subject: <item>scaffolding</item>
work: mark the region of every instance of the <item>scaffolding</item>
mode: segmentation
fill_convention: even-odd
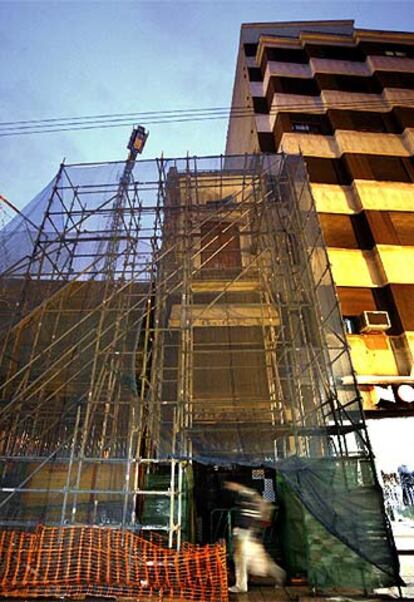
[[[341,380],[353,373],[327,255],[301,156],[245,155],[97,164],[61,165],[56,177],[24,211],[1,230],[0,293],[0,459],[2,463],[0,513],[2,529],[94,525],[110,529],[165,531],[170,547],[182,544],[188,469],[193,462],[277,467],[310,512],[325,524],[323,514],[345,504],[345,516],[333,519],[330,531],[395,581],[398,575],[355,380]],[[338,494],[321,503],[315,494],[309,466],[315,479],[323,474]],[[148,499],[159,499],[167,509],[163,522],[145,521]],[[347,520],[358,505],[354,497],[362,492],[373,502],[358,514],[361,525],[350,530]],[[308,476],[309,489],[303,497],[297,475]],[[154,485],[155,466],[166,477]],[[376,524],[367,535],[364,526],[368,520]]]

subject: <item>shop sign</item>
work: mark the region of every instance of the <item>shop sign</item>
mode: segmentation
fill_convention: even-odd
[[[405,403],[409,404],[414,403],[414,385],[406,384],[400,384],[398,385],[387,385],[389,386],[375,385],[374,387],[376,399],[376,404],[383,402],[393,403],[396,404]]]

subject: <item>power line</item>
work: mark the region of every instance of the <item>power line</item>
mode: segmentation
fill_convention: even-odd
[[[89,121],[96,122],[101,120],[108,121],[118,121],[119,119],[141,119],[164,117],[173,119],[188,116],[213,113],[225,113],[252,112],[253,107],[239,106],[227,107],[208,107],[196,109],[195,108],[162,110],[158,111],[103,114],[84,116],[78,116],[32,120],[24,120],[4,122],[0,122],[0,129],[12,129],[30,124],[30,127],[41,126],[47,127],[49,123],[60,123],[63,125],[76,124]],[[347,101],[343,103],[335,103],[338,105],[365,105],[378,104],[383,105],[384,99],[374,99],[355,101]],[[308,107],[308,103],[290,103],[285,105],[280,105],[281,109],[285,106],[294,107]],[[404,100],[411,102],[414,98],[408,97]],[[309,96],[309,98],[319,98],[317,97]]]
[[[83,120],[93,120],[123,117],[144,117],[163,114],[176,114],[203,111],[201,112],[224,110],[229,110],[229,107],[205,107],[207,108],[196,109],[192,108],[186,109],[175,109],[141,112],[119,113],[100,114],[81,116],[76,116],[57,118],[50,118],[31,120],[23,120],[4,122],[0,122],[0,127],[9,125],[32,124],[38,124],[51,122]]]
[[[267,113],[256,113],[253,107],[215,107],[195,109],[182,109],[136,113],[120,113],[90,116],[65,118],[54,118],[39,120],[33,120],[9,122],[0,122],[0,137],[6,137],[32,134],[90,130],[132,126],[138,122],[143,125],[158,125],[172,123],[178,123],[195,122],[228,118],[244,118],[262,115],[275,115],[286,110],[290,112],[308,110],[313,113],[325,112],[328,108],[347,109],[358,109],[365,110],[383,108],[386,100],[380,99],[372,99],[368,100],[336,102],[333,107],[327,107],[325,102],[321,99],[320,106],[309,106],[309,103],[292,103],[280,104],[274,107]],[[414,103],[414,96],[405,98],[405,102]]]

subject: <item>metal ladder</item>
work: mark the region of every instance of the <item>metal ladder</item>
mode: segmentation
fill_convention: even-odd
[[[140,530],[147,531],[166,532],[168,539],[168,547],[173,548],[180,549],[182,540],[183,500],[184,490],[183,492],[184,470],[187,463],[188,462],[174,459],[164,459],[142,458],[136,460],[139,472],[140,465],[145,465],[147,468],[147,476],[149,472],[150,465],[165,466],[169,466],[169,484],[167,489],[155,488],[148,488],[142,489],[137,485],[134,489],[135,497],[142,496],[149,498],[165,498],[169,500],[168,509],[168,520],[167,524],[163,523],[157,524],[143,523]],[[145,515],[145,505],[143,511]]]

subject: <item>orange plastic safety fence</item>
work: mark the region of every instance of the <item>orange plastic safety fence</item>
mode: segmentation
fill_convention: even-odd
[[[201,546],[185,544],[179,553],[129,532],[97,527],[41,527],[34,532],[0,531],[0,597],[40,597],[73,596],[133,597],[138,600],[155,598],[168,600],[224,602],[228,600],[226,558],[226,552],[224,543]]]

